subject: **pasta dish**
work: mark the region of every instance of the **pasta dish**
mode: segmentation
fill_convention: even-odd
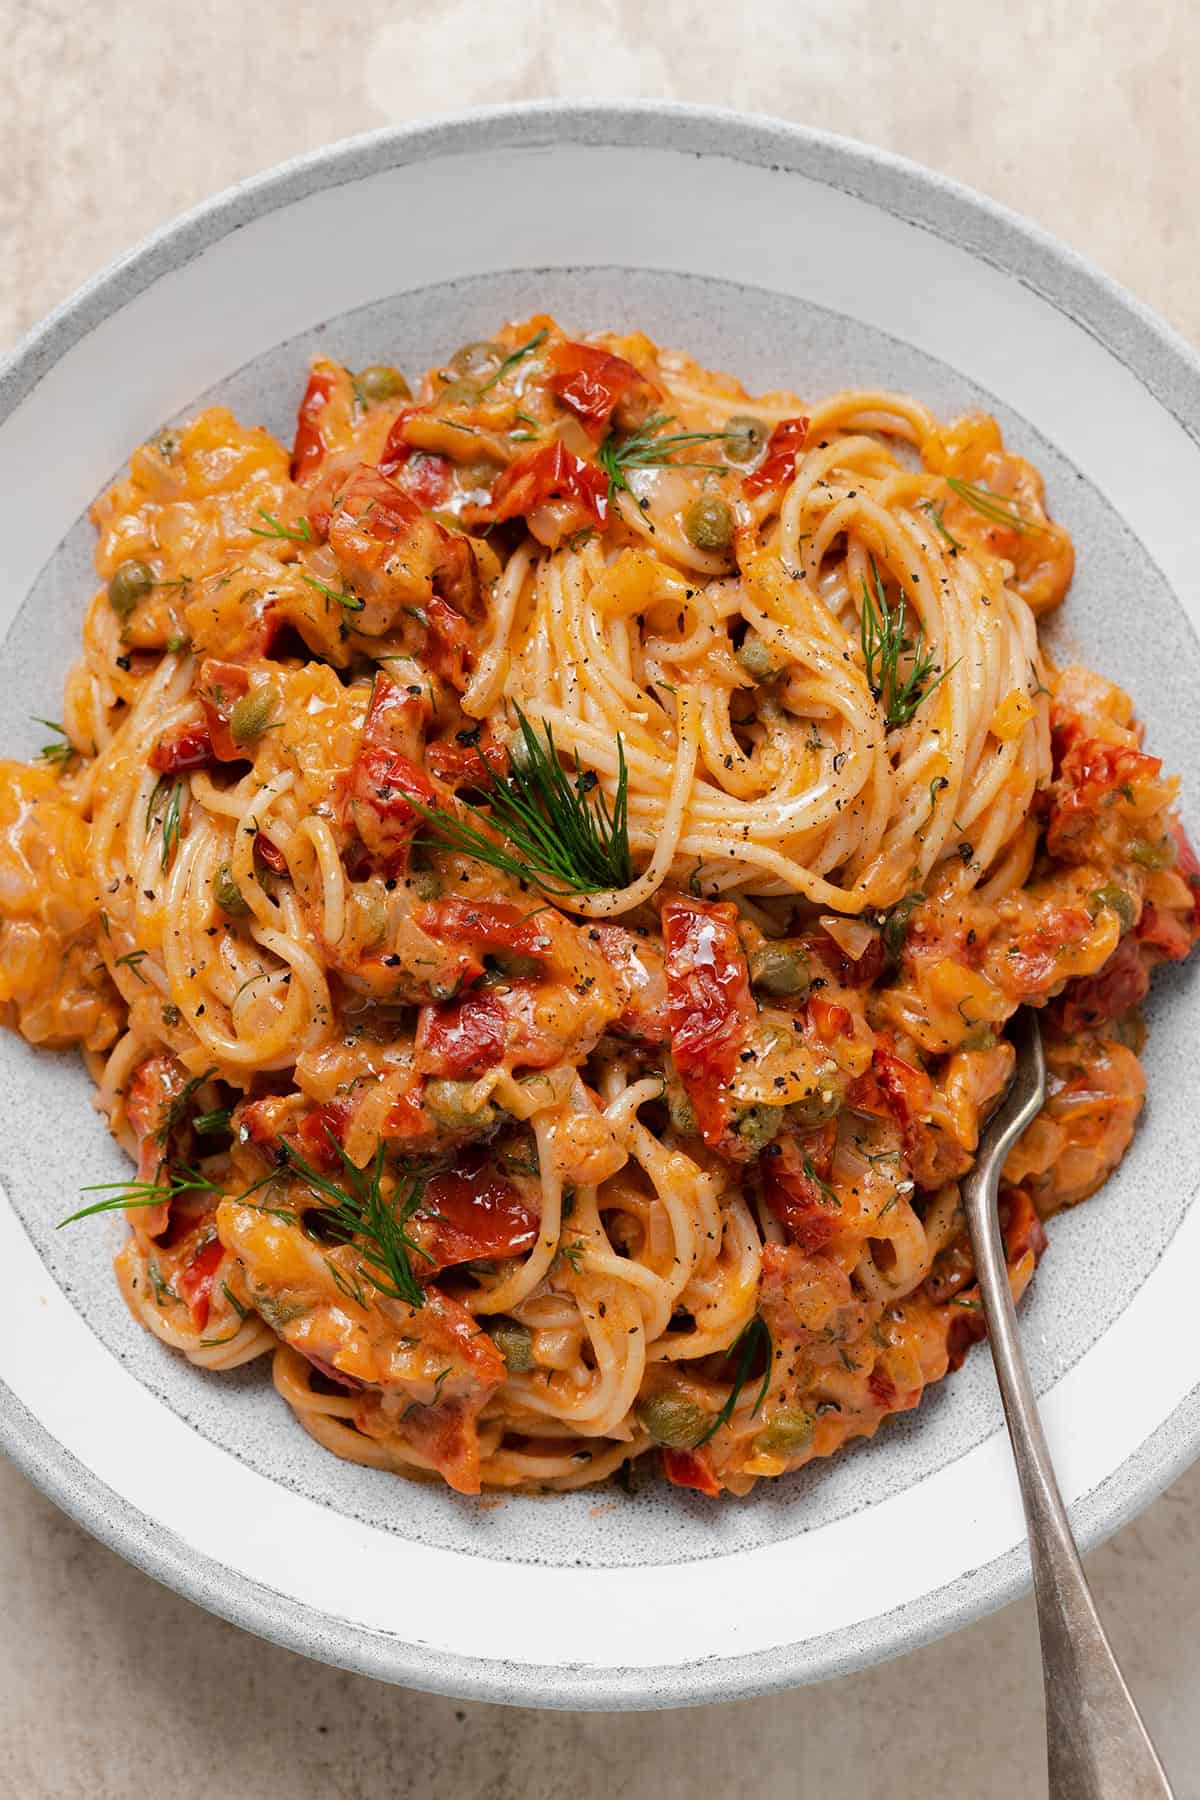
[[[306,1430],[336,1455],[459,1489],[577,1488],[626,1471],[650,1451],[675,1485],[735,1495],[875,1431],[958,1363],[983,1329],[958,1187],[1014,1062],[1004,1025],[1021,1004],[1040,1008],[1049,1068],[1048,1101],[1007,1162],[1001,1209],[1011,1284],[1021,1294],[1045,1245],[1045,1219],[1093,1193],[1128,1148],[1143,1099],[1141,1002],[1156,963],[1185,958],[1199,931],[1200,872],[1125,693],[1086,669],[1053,667],[1037,630],[1071,583],[1073,544],[1046,512],[1041,477],[981,414],[940,423],[913,397],[878,391],[760,396],[637,333],[576,340],[541,315],[463,348],[411,387],[397,368],[313,362],[290,448],[217,406],[147,442],[94,509],[99,580],[61,714],[39,761],[0,764],[0,1017],[35,1046],[80,1048],[133,1174],[70,1200],[71,1220],[120,1210],[130,1226],[115,1269],[131,1313],[167,1346],[215,1372],[270,1354],[275,1385]]]

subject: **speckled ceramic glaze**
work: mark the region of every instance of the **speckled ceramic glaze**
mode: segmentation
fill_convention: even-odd
[[[1054,639],[1059,657],[1083,657],[1131,689],[1156,750],[1182,775],[1194,830],[1200,794],[1195,570],[1200,567],[1200,368],[1185,346],[1102,278],[1018,220],[922,171],[858,147],[781,125],[680,108],[547,106],[504,110],[344,144],[223,195],[99,278],[36,332],[0,376],[0,489],[8,501],[0,545],[0,749],[28,755],[44,735],[28,715],[55,713],[92,581],[87,505],[146,434],[214,399],[287,436],[310,353],[420,368],[505,319],[548,307],[572,328],[637,327],[759,387],[901,386],[946,414],[983,405],[1046,473],[1051,507],[1076,537],[1079,574]],[[923,1641],[1009,1599],[1027,1580],[1021,1515],[986,1352],[866,1446],[720,1505],[665,1487],[479,1502],[338,1462],[310,1442],[272,1391],[265,1364],[222,1377],[194,1370],[132,1324],[108,1267],[123,1226],[110,1220],[55,1234],[81,1183],[122,1174],[79,1064],[0,1041],[0,1247],[7,1273],[0,1325],[0,1433],[10,1453],[66,1510],[144,1569],[230,1619],[314,1656],[420,1687],[524,1704],[650,1707],[729,1698],[842,1672]],[[1131,1154],[1101,1196],[1057,1223],[1022,1320],[1048,1429],[1080,1538],[1090,1544],[1147,1503],[1200,1448],[1200,1374],[1192,1327],[1200,1238],[1190,1126],[1200,1109],[1194,979],[1177,970],[1157,978],[1147,1065],[1151,1101]]]

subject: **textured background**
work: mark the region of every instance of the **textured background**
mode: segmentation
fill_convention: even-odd
[[[540,97],[680,98],[770,112],[890,147],[969,183],[1028,214],[1098,262],[1191,337],[1200,340],[1193,174],[1200,148],[1200,8],[1154,0],[1027,0],[1018,8],[972,0],[741,0],[740,8],[690,0],[362,0],[354,7],[216,0],[186,9],[170,0],[0,0],[0,350],[98,267],[185,206],[284,157],[338,137],[448,108]],[[536,1714],[429,1699],[317,1667],[243,1635],[154,1586],[64,1520],[9,1467],[0,1464],[0,1718],[0,1791],[30,1800],[119,1800],[148,1789],[186,1800],[217,1793],[239,1800],[285,1787],[293,1800],[385,1800],[447,1793],[457,1800],[680,1799],[747,1788],[769,1799],[854,1800],[877,1791],[899,1800],[1027,1800],[1045,1791],[1034,1613],[1028,1601],[903,1661],[819,1689],[697,1713],[623,1717]],[[1101,1608],[1184,1800],[1200,1797],[1200,1469],[1089,1561]]]

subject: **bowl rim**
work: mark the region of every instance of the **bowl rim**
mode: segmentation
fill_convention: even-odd
[[[148,287],[242,225],[315,193],[394,168],[466,152],[568,145],[683,151],[794,173],[852,196],[932,233],[1014,278],[1095,337],[1200,445],[1200,358],[1183,337],[1107,275],[1033,223],[985,196],[896,154],[780,119],[678,102],[533,101],[446,114],[345,139],[293,158],[215,195],[161,227],[95,275],[30,331],[0,365],[0,426],[71,347]],[[439,1651],[323,1613],[231,1571],[193,1549],[119,1496],[53,1437],[0,1381],[0,1447],[56,1505],[139,1569],[224,1619],[297,1652],[364,1674],[433,1692],[482,1701],[592,1710],[649,1709],[747,1697],[846,1674],[917,1647],[1007,1604],[1030,1586],[1028,1556],[1022,1546],[871,1622],[772,1650],[655,1669],[605,1669],[513,1663]],[[1080,1548],[1089,1549],[1134,1517],[1200,1454],[1200,1383],[1137,1450],[1071,1508]]]

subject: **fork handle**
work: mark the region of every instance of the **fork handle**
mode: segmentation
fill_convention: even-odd
[[[995,1368],[1017,1468],[1028,1531],[1044,1672],[1050,1800],[1173,1800],[1172,1789],[1118,1665],[1093,1602],[1055,1476],[1020,1341],[997,1212],[998,1164],[989,1171],[974,1171],[963,1181],[962,1194]]]

